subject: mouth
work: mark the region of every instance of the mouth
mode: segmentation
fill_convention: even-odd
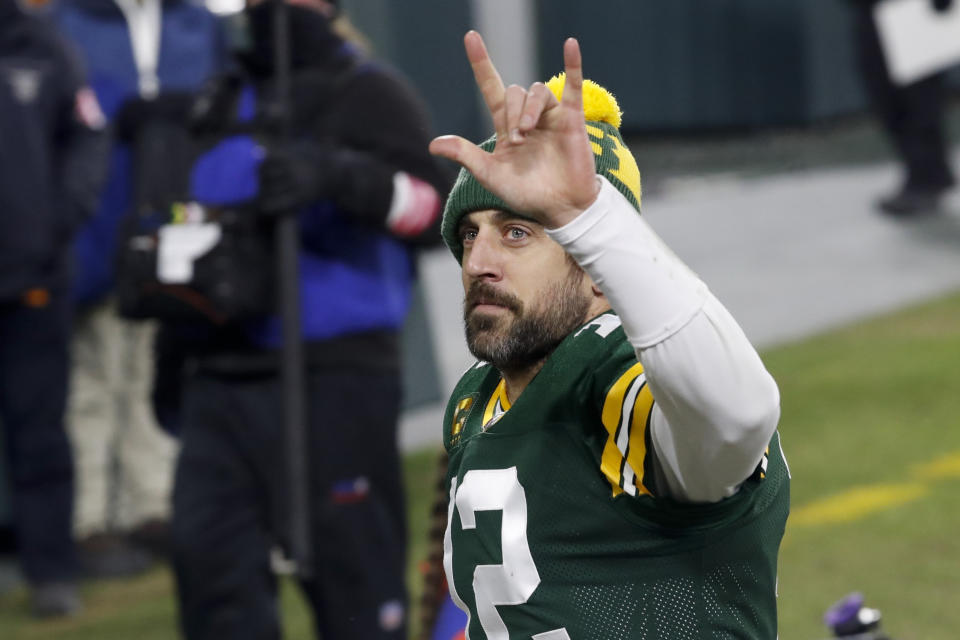
[[[468,305],[468,309],[471,314],[476,313],[491,315],[499,315],[517,312],[517,306],[511,301],[507,295],[498,295],[494,293],[485,292],[471,297]]]
[[[509,311],[509,308],[500,304],[492,302],[475,302],[471,307],[470,312],[490,313],[505,312]]]

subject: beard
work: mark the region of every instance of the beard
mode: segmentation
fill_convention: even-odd
[[[579,290],[585,273],[577,267],[572,267],[568,277],[544,290],[529,310],[522,301],[511,294],[499,291],[490,284],[478,281],[471,284],[464,300],[464,319],[466,338],[469,350],[478,359],[490,363],[502,373],[521,372],[544,360],[567,336],[584,322],[591,303],[590,297]],[[479,301],[505,307],[509,311],[494,316],[471,311]]]

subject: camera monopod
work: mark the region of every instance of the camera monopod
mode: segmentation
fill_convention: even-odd
[[[305,372],[302,339],[298,257],[300,244],[300,234],[296,212],[291,211],[277,217],[275,237],[280,315],[282,324],[281,379],[283,406],[283,446],[287,494],[277,496],[281,517],[276,519],[281,546],[272,551],[271,558],[274,571],[281,574],[295,574],[302,579],[311,578],[312,564],[310,505],[310,487],[305,400]],[[285,0],[270,0],[273,4],[273,17],[275,98],[279,113],[279,137],[283,143],[291,139],[291,67],[289,15]]]

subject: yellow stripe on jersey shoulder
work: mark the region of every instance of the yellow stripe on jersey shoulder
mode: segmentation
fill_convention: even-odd
[[[638,361],[617,379],[606,394],[602,410],[601,419],[608,435],[601,458],[601,471],[610,483],[614,497],[625,491],[631,495],[652,494],[644,483],[644,464],[646,457],[646,433],[654,401],[645,379],[642,366]]]

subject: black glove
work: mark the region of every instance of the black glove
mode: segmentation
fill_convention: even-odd
[[[304,206],[331,195],[336,184],[335,173],[337,166],[334,149],[309,142],[298,142],[286,144],[267,145],[265,157],[260,166],[259,173],[260,186],[258,200],[259,211],[269,216],[295,212]]]
[[[933,8],[940,12],[944,12],[951,8],[952,0],[931,0]]]

